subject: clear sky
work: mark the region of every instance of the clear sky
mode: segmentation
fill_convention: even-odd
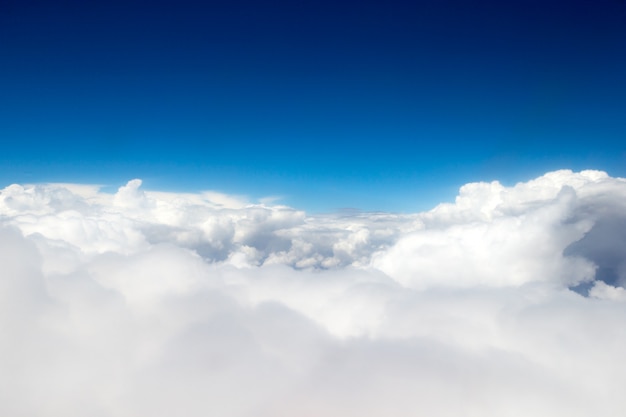
[[[147,189],[191,190],[210,189],[253,197],[282,196],[284,203],[312,211],[326,211],[346,207],[374,210],[410,211],[424,209],[440,201],[453,199],[458,186],[470,181],[498,179],[506,183],[529,179],[552,169],[602,169],[615,176],[626,176],[626,2],[618,0],[570,1],[533,0],[489,1],[203,1],[48,1],[3,0],[0,9],[0,182],[92,182],[117,186],[132,178],[142,178]]]

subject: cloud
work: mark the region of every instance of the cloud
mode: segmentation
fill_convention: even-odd
[[[626,384],[626,367],[621,359],[626,346],[626,333],[622,330],[626,315],[626,181],[597,171],[574,172],[562,170],[508,188],[496,182],[463,185],[454,204],[441,204],[430,211],[405,215],[386,213],[343,213],[313,216],[287,206],[251,203],[240,197],[210,192],[191,194],[144,191],[139,180],[133,180],[111,195],[95,187],[69,184],[11,185],[0,191],[0,333],[0,412],[4,415],[62,416],[267,416],[378,416],[382,415],[485,416],[624,415],[626,407],[620,388]]]

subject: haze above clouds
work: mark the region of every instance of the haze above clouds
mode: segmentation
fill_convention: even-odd
[[[250,203],[243,198],[216,193],[180,194],[141,190],[141,180],[131,180],[114,194],[103,193],[96,187],[72,184],[10,185],[0,192],[0,370],[0,411],[2,415],[64,416],[361,416],[554,416],[625,415],[626,366],[621,358],[626,348],[626,180],[597,171],[570,172],[563,169],[508,188],[497,182],[465,184],[453,204],[442,204],[423,214],[347,213],[311,216],[292,207]]]

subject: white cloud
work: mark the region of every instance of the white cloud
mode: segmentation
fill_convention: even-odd
[[[276,416],[377,416],[384,415],[483,416],[625,415],[626,403],[620,390],[626,383],[626,367],[621,359],[626,346],[626,332],[621,330],[626,316],[626,181],[595,171],[558,171],[508,188],[496,182],[462,186],[457,201],[417,214],[358,213],[317,216],[266,201],[255,205],[240,197],[209,192],[194,194],[142,191],[140,180],[132,180],[114,195],[100,192],[97,187],[66,184],[12,185],[0,191],[0,414],[5,415],[63,416]]]

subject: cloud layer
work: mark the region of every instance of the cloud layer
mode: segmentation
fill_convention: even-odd
[[[0,414],[18,416],[260,416],[487,416],[626,415],[626,403],[620,389],[626,385],[626,329],[626,181],[597,171],[574,172],[562,170],[508,188],[496,182],[465,184],[454,204],[442,204],[427,212],[405,215],[386,213],[350,213],[316,216],[285,206],[248,203],[245,199],[216,193],[183,194],[142,191],[140,180],[133,180],[111,195],[96,187],[72,184],[8,185],[0,194]]]

